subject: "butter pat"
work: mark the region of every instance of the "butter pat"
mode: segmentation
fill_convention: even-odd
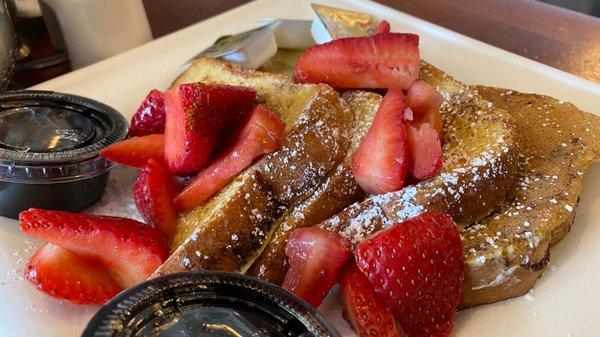
[[[317,44],[321,44],[332,41],[333,39],[331,34],[319,17],[315,15],[314,19],[313,19],[310,31],[313,38]]]
[[[272,29],[278,48],[287,49],[303,50],[308,48],[316,43],[311,34],[311,29],[312,21],[308,20],[273,19],[260,20],[262,24],[273,24]]]
[[[237,64],[247,69],[255,69],[257,68],[276,54],[278,48],[273,31],[274,23],[270,23],[261,27],[245,32],[233,35],[230,35],[219,38],[213,45],[196,55],[192,60],[197,58],[206,56],[220,58],[229,62]]]

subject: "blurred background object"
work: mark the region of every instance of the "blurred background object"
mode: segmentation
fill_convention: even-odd
[[[587,79],[600,83],[600,19],[592,16],[600,16],[600,0],[445,0],[374,0],[382,4],[495,46]],[[66,73],[72,69],[64,52],[66,48],[54,11],[41,0],[0,0],[4,2],[14,2],[18,16],[15,27],[20,36],[21,58],[29,48],[29,55],[18,61],[12,88],[27,87]],[[249,2],[248,0],[44,0],[48,2],[58,2],[77,8],[95,3],[99,6],[108,3],[121,8],[117,12],[128,11],[135,7],[135,13],[142,13],[141,8],[154,36],[159,37]],[[75,27],[103,32],[106,26],[81,19]],[[120,27],[121,32],[127,31],[128,20],[116,13],[110,28]]]
[[[16,64],[15,75],[10,86],[11,89],[20,89],[37,83],[38,74],[44,74],[44,79],[58,76],[71,70],[65,45],[59,28],[57,19],[51,10],[36,0],[8,0],[14,9],[13,24],[18,35],[19,47],[18,59]]]
[[[598,17],[600,17],[600,0],[540,0],[543,2],[554,5],[562,7],[583,13]]]
[[[17,39],[13,27],[11,12],[9,12],[8,4],[6,0],[0,0],[0,90],[4,89],[11,77],[13,72],[17,49]]]
[[[13,25],[17,33],[19,46],[18,60],[14,80],[11,85],[12,89],[27,87],[133,48],[152,40],[152,35],[142,0],[3,0],[13,10]]]
[[[47,11],[45,6],[36,0],[11,0],[15,9],[15,14],[13,20],[18,35],[19,45],[19,50],[16,71],[19,72],[49,67],[68,60],[64,43],[60,30],[57,30],[58,24],[57,20],[51,11]],[[54,48],[45,52],[41,53],[39,52],[46,49],[44,44],[50,42]]]
[[[103,59],[117,54],[152,40],[152,36],[142,0],[39,0],[48,6],[57,17],[64,40],[66,44],[72,68],[76,69],[96,62]],[[50,28],[51,32],[56,30]],[[48,11],[44,11],[45,16]]]
[[[22,18],[37,17],[41,16],[41,11],[40,6],[37,0],[13,0],[17,16]]]

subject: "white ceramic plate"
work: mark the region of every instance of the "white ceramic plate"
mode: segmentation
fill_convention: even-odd
[[[586,173],[584,187],[574,229],[567,238],[552,250],[551,266],[529,295],[516,299],[463,311],[458,314],[454,335],[466,337],[525,336],[571,337],[600,336],[600,216],[600,165],[595,165]],[[125,53],[42,84],[34,88],[66,92],[86,96],[113,106],[129,118],[147,92],[153,88],[165,88],[182,69],[181,65],[220,36],[256,27],[259,19],[272,18],[311,19],[310,2],[305,0],[260,0],[202,22]],[[424,58],[464,82],[507,87],[520,91],[542,93],[572,102],[584,110],[596,113],[600,112],[600,85],[582,79],[480,42],[386,7],[367,1],[320,0],[319,3],[371,13],[390,22],[393,30],[415,32],[421,36],[421,50]],[[63,337],[78,336],[98,307],[80,307],[56,301],[38,292],[20,276],[27,259],[39,242],[27,238],[19,232],[17,221],[0,217],[0,336],[50,336]],[[107,195],[99,206],[94,207],[95,212],[138,216],[127,202],[133,171],[119,169],[114,175]],[[353,335],[334,308],[335,304],[331,302],[322,308],[344,335]]]

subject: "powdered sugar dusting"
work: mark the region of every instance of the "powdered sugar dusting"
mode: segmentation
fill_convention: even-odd
[[[514,150],[515,130],[506,114],[484,101],[471,89],[451,80],[443,80],[444,86],[437,88],[445,98],[441,111],[444,123],[443,165],[440,174],[429,180],[423,181],[395,192],[372,196],[358,206],[351,207],[338,216],[328,221],[326,226],[336,228],[356,244],[379,228],[408,219],[428,210],[449,212],[461,220],[473,213],[471,209],[463,209],[461,205],[466,204],[472,205],[477,204],[481,213],[488,212],[494,208],[500,200],[490,203],[482,197],[494,193],[506,193],[495,189],[504,188],[512,183],[513,176],[508,174],[515,162],[516,154]]]

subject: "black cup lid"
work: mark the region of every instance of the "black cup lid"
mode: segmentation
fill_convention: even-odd
[[[109,162],[98,156],[98,152],[109,145],[123,139],[126,134],[127,124],[123,116],[111,107],[90,99],[78,96],[47,91],[25,91],[9,91],[0,93],[0,180],[24,183],[40,183],[75,180],[92,177],[105,172],[112,166]]]
[[[263,337],[339,337],[338,333],[331,327],[315,309],[294,295],[275,285],[246,276],[229,273],[205,271],[171,274],[151,280],[124,291],[102,308],[92,319],[84,331],[82,337],[112,336],[117,337],[149,336],[160,337],[188,336],[201,337],[207,336],[222,337],[244,336]]]

